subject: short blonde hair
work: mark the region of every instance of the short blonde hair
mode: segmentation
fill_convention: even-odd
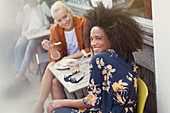
[[[72,11],[71,12],[73,11],[62,1],[56,1],[51,7],[51,14],[54,19],[56,19],[54,17],[54,13],[61,9],[64,9],[68,12]]]

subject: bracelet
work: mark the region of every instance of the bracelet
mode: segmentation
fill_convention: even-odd
[[[56,52],[59,54],[58,58],[54,58],[52,54],[51,53],[51,58],[55,60],[58,60],[60,58],[60,54],[57,50]]]
[[[84,56],[88,56],[86,52],[82,49],[81,51]]]

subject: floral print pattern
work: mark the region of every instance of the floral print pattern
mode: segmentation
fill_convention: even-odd
[[[83,99],[84,104],[92,105],[101,109],[97,112],[110,113],[119,113],[121,110],[127,99],[129,95],[129,91],[132,85],[132,80],[134,77],[134,84],[131,98],[129,99],[128,103],[123,112],[124,113],[133,113],[136,107],[137,86],[136,67],[132,54],[130,54],[130,60],[129,64],[124,58],[119,56],[114,50],[109,50],[104,52],[103,52],[96,55],[92,58],[90,65],[90,78],[87,92],[87,96]],[[82,112],[82,113],[86,111],[87,112],[86,110]]]

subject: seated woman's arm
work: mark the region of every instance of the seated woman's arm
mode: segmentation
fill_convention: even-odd
[[[54,100],[48,104],[47,108],[47,112],[50,113],[51,113],[53,109],[63,107],[79,108],[91,108],[94,106],[90,105],[86,105],[83,103],[83,99],[72,100],[68,99],[56,99],[58,100]]]

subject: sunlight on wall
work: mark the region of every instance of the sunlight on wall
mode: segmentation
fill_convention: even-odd
[[[17,38],[16,35],[16,30],[17,30],[15,22],[15,18],[17,11],[17,0],[1,0],[0,3],[0,52],[1,50],[0,59],[0,70],[1,68],[0,75],[0,105],[1,107],[0,112],[3,113],[9,113],[15,111],[13,110],[18,108],[14,106],[20,105],[18,104],[20,103],[13,99],[13,100],[9,98],[5,98],[6,92],[5,92],[10,83],[11,80],[10,79],[14,77],[14,65],[13,48]],[[18,112],[13,112],[16,113]],[[20,107],[21,109],[21,106]]]

